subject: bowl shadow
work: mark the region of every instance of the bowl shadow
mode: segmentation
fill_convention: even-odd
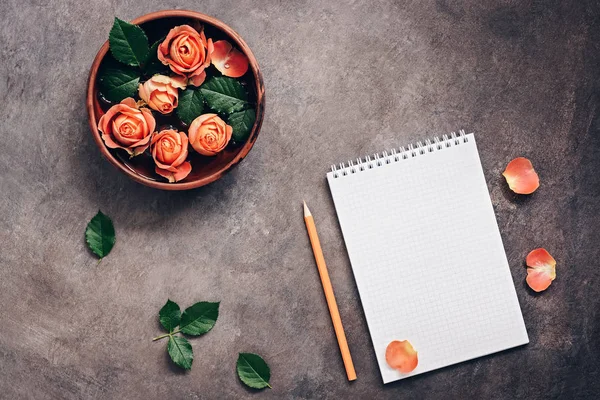
[[[153,217],[156,221],[172,219],[192,208],[209,209],[213,212],[224,212],[229,205],[227,201],[233,188],[237,182],[237,168],[230,170],[219,179],[207,185],[189,190],[173,191],[156,189],[134,181],[110,165],[100,153],[91,135],[86,135],[86,139],[82,141],[78,151],[68,153],[69,161],[74,169],[78,169],[83,176],[79,191],[87,196],[90,204],[97,204],[96,208],[105,209],[113,214],[124,215],[133,215],[142,211],[154,210]],[[84,132],[89,130],[86,119],[82,119],[80,129]],[[153,223],[146,223],[143,228],[152,230]],[[224,201],[214,201],[215,197]]]

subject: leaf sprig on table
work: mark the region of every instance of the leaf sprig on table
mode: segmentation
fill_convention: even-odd
[[[192,345],[184,335],[191,336],[200,336],[210,331],[214,326],[218,318],[220,302],[198,302],[187,308],[182,313],[179,305],[169,299],[159,311],[159,322],[167,333],[158,336],[152,339],[156,341],[168,338],[167,351],[174,364],[186,370],[191,369],[194,358]],[[116,240],[114,225],[109,217],[99,211],[88,224],[85,233],[86,241],[91,251],[99,257],[99,263],[112,249]],[[251,353],[240,353],[236,365],[237,373],[241,381],[246,385],[255,389],[271,388],[270,381],[270,369],[266,362],[259,355]]]
[[[214,326],[218,317],[219,306],[220,302],[198,302],[186,309],[181,313],[179,305],[168,299],[166,303],[159,312],[159,320],[162,326],[168,333],[155,337],[153,341],[168,338],[167,350],[173,362],[178,366],[187,370],[191,369],[194,356],[191,344],[180,334],[185,334],[191,336],[197,336],[202,335],[210,331]]]

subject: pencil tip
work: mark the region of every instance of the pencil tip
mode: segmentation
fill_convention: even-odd
[[[312,215],[305,201],[303,201],[304,211],[304,215],[305,217],[310,216]]]

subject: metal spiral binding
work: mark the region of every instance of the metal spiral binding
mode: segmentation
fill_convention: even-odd
[[[355,173],[389,164],[439,150],[468,142],[468,138],[464,130],[460,130],[458,134],[452,131],[450,135],[444,134],[441,139],[435,136],[432,140],[428,139],[423,142],[418,141],[416,145],[410,144],[406,147],[402,146],[397,149],[393,149],[380,153],[376,153],[372,156],[367,155],[363,158],[358,158],[354,161],[350,160],[346,163],[340,163],[336,168],[336,164],[330,166],[334,178],[350,175]]]

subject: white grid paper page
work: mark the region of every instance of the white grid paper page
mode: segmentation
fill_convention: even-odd
[[[331,171],[327,176],[384,383],[389,382],[528,343],[528,338],[479,158],[473,134],[449,140],[451,147],[433,145],[433,151],[416,152],[416,156],[385,164],[335,178]],[[389,367],[385,360],[386,347],[392,340],[409,340],[418,353],[419,361],[417,368],[409,374],[403,374]]]

